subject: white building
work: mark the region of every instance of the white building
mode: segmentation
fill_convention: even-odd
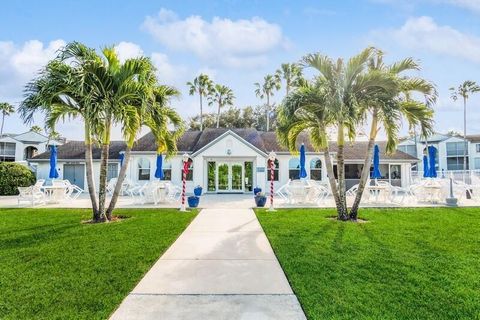
[[[275,189],[292,179],[297,179],[299,174],[299,156],[290,154],[287,150],[279,145],[274,132],[260,132],[254,129],[225,129],[207,129],[203,131],[187,131],[178,142],[178,154],[164,161],[163,167],[166,180],[171,180],[174,184],[181,185],[182,173],[182,155],[187,153],[191,159],[191,170],[187,177],[187,189],[190,193],[196,185],[202,186],[205,192],[216,193],[238,193],[251,192],[255,185],[265,189],[269,178],[268,169],[268,153],[273,150],[277,155],[275,174]],[[138,140],[133,149],[127,172],[127,178],[141,184],[154,179],[156,160],[156,147],[153,135],[149,133]],[[86,189],[85,176],[84,143],[77,141],[71,141],[58,148],[58,166],[60,178],[67,179],[81,187]],[[381,170],[385,179],[396,185],[408,186],[411,166],[417,159],[399,150],[392,155],[384,154],[385,142],[379,142]],[[357,142],[345,148],[347,186],[357,183],[365,154],[366,142]],[[327,180],[327,176],[323,154],[314,152],[306,136],[301,136],[299,143],[306,143],[306,168],[309,179],[320,180]],[[117,177],[119,169],[119,155],[125,148],[124,142],[112,142],[110,149],[110,160],[108,170],[108,178]],[[49,166],[49,153],[47,152],[30,159],[38,165],[37,178],[48,178]],[[95,179],[98,185],[100,150],[96,147],[93,153],[94,161]],[[335,146],[333,143],[331,150],[333,158],[335,158]]]
[[[422,159],[424,154],[427,154],[426,147],[429,146],[433,146],[437,151],[435,160],[437,172],[464,170],[464,160],[465,141],[462,137],[442,134],[437,134],[430,136],[425,142],[425,139],[418,136],[406,139],[400,143],[398,149],[410,155],[419,159],[418,166],[418,171],[423,171],[423,163]],[[467,148],[467,169],[480,169],[480,135],[469,135],[466,142]]]
[[[19,134],[4,134],[0,139],[0,161],[15,162],[22,162],[32,158],[41,153],[47,151],[47,144],[54,145],[58,145],[63,144],[59,141],[53,140],[49,140],[49,138],[41,134],[31,131]]]

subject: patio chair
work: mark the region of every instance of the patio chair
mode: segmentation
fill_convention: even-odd
[[[359,185],[357,184],[356,184],[351,187],[351,188],[346,191],[346,195],[349,196],[356,196],[356,194],[358,190]]]
[[[28,202],[32,205],[30,206],[34,206],[37,204],[45,204],[46,200],[45,198],[45,194],[39,189],[34,187],[35,186],[30,186],[28,187],[18,187],[19,194],[17,198],[18,204],[19,206],[21,201],[22,202]]]
[[[117,179],[118,178],[111,178],[108,182],[106,188],[107,191],[110,196],[112,196],[116,185]]]
[[[69,180],[64,180],[65,186],[66,184],[67,190],[66,197],[72,200],[75,200],[85,191],[76,185],[72,184],[71,184]]]
[[[281,187],[276,190],[276,194],[281,198],[286,201],[288,202],[289,198],[288,195],[287,188],[291,181],[291,179],[289,179],[286,184],[282,185]]]
[[[132,192],[132,196],[136,197],[137,201],[141,204],[154,203],[155,205],[158,203],[157,194],[157,187],[154,183],[150,182],[148,182],[139,188],[137,192],[133,193]]]
[[[167,193],[166,197],[167,201],[171,202],[175,202],[179,200],[181,196],[182,190],[181,188],[169,182],[169,183],[166,184],[167,189]]]

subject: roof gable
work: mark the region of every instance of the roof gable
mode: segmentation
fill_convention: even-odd
[[[242,129],[237,130],[238,133],[233,130],[227,129],[223,134],[218,135],[219,132],[215,132],[218,136],[214,139],[209,141],[207,137],[204,137],[198,141],[192,154],[194,156],[204,152],[209,149],[214,147],[224,140],[228,137],[232,137],[242,144],[253,150],[256,153],[266,156],[266,154],[261,138],[255,130],[241,131]],[[234,149],[233,142],[231,146],[225,146],[226,149]],[[211,138],[213,135],[206,135]],[[235,152],[235,150],[230,150],[230,152]]]

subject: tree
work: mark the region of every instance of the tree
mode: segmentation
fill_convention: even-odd
[[[41,134],[43,130],[42,129],[40,126],[36,125],[32,126],[30,129],[30,131],[33,132],[40,134]]]
[[[418,125],[421,129],[421,134],[426,138],[433,130],[433,111],[429,106],[435,102],[437,93],[433,84],[422,78],[405,76],[405,72],[420,69],[419,65],[410,57],[386,66],[383,61],[383,53],[378,50],[376,55],[370,59],[369,68],[369,74],[379,78],[384,77],[386,82],[391,81],[395,86],[381,87],[371,93],[363,103],[359,105],[359,119],[362,124],[370,118],[370,132],[360,179],[354,202],[350,211],[350,219],[356,221],[360,202],[370,174],[370,166],[372,161],[374,144],[379,130],[383,127],[387,138],[386,153],[392,153],[396,150],[399,137],[399,130],[403,118],[407,120],[410,131]],[[425,97],[426,103],[414,99],[415,93]]]
[[[213,89],[213,83],[210,79],[207,74],[201,74],[191,82],[186,82],[189,87],[189,94],[192,95],[198,94],[199,98],[200,108],[200,131],[204,130],[203,129],[203,97],[208,96]]]
[[[467,133],[466,122],[467,111],[466,109],[467,105],[467,101],[470,96],[480,91],[480,86],[477,85],[476,82],[469,80],[465,81],[456,88],[452,87],[449,89],[451,92],[451,96],[454,101],[458,100],[459,98],[463,98],[464,127],[463,134],[464,140],[464,144],[463,169],[467,171],[467,152],[468,144],[466,138],[466,131]]]
[[[258,82],[254,84],[256,88],[255,91],[256,96],[263,100],[264,98],[266,101],[266,131],[270,131],[270,110],[271,112],[270,98],[274,95],[274,91],[278,91],[280,88],[280,80],[278,75],[266,75],[262,84],[258,83]]]
[[[5,102],[1,102],[3,103],[0,103],[0,111],[2,115],[2,120],[0,130],[0,137],[3,137],[4,124],[5,118],[11,114],[15,111],[14,107],[10,104]],[[3,161],[5,161],[5,152],[3,152]],[[5,143],[3,143],[3,147],[5,148]]]
[[[283,79],[285,81],[285,85],[286,95],[288,95],[292,87],[298,87],[306,80],[304,80],[301,67],[295,63],[285,63],[276,71],[276,75],[279,79]]]
[[[225,106],[232,106],[234,101],[235,97],[231,89],[224,85],[216,84],[213,89],[209,98],[209,105],[217,104],[217,116],[216,127],[219,128],[220,122],[220,115],[221,109]]]
[[[327,170],[337,210],[338,219],[345,221],[349,219],[346,201],[344,159],[344,148],[346,140],[354,141],[357,127],[361,119],[360,108],[366,105],[375,92],[396,88],[396,81],[391,77],[379,72],[369,72],[368,63],[377,51],[373,48],[367,48],[346,62],[342,59],[333,60],[325,55],[316,53],[305,56],[302,60],[303,67],[310,67],[317,71],[315,78],[288,95],[282,104],[279,111],[277,132],[280,142],[294,152],[298,151],[296,142],[300,134],[304,132],[308,134],[312,144],[317,151],[323,151],[325,157]],[[336,130],[338,183],[335,179],[329,145],[328,129],[334,127]]]

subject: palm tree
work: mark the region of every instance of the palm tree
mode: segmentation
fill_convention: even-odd
[[[125,157],[106,214],[109,220],[117,202],[126,173],[132,149],[137,135],[140,131],[143,125],[149,127],[156,140],[157,146],[157,153],[160,154],[164,153],[168,156],[173,155],[177,149],[176,142],[180,137],[184,130],[184,124],[179,114],[169,106],[170,98],[179,96],[179,91],[172,87],[162,85],[153,88],[151,97],[146,102],[139,100],[136,114],[130,116],[136,120],[126,119],[125,123],[132,122],[135,127],[130,130],[124,132],[126,143]]]
[[[283,79],[285,81],[285,85],[286,95],[288,95],[292,87],[298,87],[306,80],[304,80],[301,67],[295,63],[285,63],[276,71],[276,75],[279,79]]]
[[[421,68],[412,58],[407,58],[390,65],[385,65],[383,61],[383,53],[378,51],[375,57],[371,58],[369,65],[370,75],[378,74],[378,78],[382,75],[387,79],[392,79],[397,86],[386,89],[379,88],[376,92],[372,92],[365,102],[359,108],[360,122],[370,119],[370,134],[358,188],[354,202],[350,211],[350,219],[356,221],[358,214],[358,209],[370,172],[373,150],[377,134],[382,126],[386,134],[387,141],[386,152],[391,153],[396,150],[399,137],[399,131],[403,117],[407,120],[410,130],[417,126],[421,127],[421,134],[425,137],[433,131],[433,111],[429,106],[435,102],[437,95],[434,85],[422,78],[404,76],[403,73]],[[415,93],[425,97],[426,103],[414,100]]]
[[[40,134],[41,134],[43,130],[42,129],[40,126],[36,125],[32,126],[30,129],[30,131],[33,132]]]
[[[3,103],[0,103],[0,111],[2,115],[2,120],[0,130],[0,138],[3,137],[4,124],[5,118],[11,114],[15,111],[14,107],[10,104],[5,102],[1,102]],[[4,149],[3,152],[3,161],[5,161],[5,151]],[[3,143],[3,146],[5,150],[5,144],[5,143]]]
[[[220,113],[221,109],[225,106],[232,106],[234,101],[235,97],[232,90],[228,87],[224,85],[216,84],[213,89],[209,98],[209,105],[216,104],[217,106],[217,114],[216,127],[219,128],[220,118]]]
[[[468,80],[460,84],[457,89],[453,87],[449,89],[451,92],[451,98],[455,101],[461,97],[463,99],[464,115],[464,128],[463,132],[464,140],[464,146],[463,169],[467,171],[467,152],[468,144],[466,138],[466,112],[467,101],[471,95],[480,91],[480,86],[477,85],[475,81]]]
[[[203,97],[208,96],[213,89],[213,83],[210,79],[208,75],[204,74],[200,74],[199,76],[195,78],[192,82],[186,82],[189,87],[189,95],[199,94],[200,110],[200,131],[203,131]]]
[[[337,208],[338,220],[349,220],[346,200],[344,159],[344,149],[346,140],[353,141],[356,135],[356,130],[361,118],[360,117],[359,109],[368,102],[369,98],[376,92],[380,90],[389,90],[396,87],[396,83],[392,77],[388,77],[381,73],[368,72],[368,63],[377,51],[373,48],[367,48],[346,62],[342,59],[333,60],[326,56],[317,53],[305,56],[302,60],[302,66],[314,68],[318,72],[312,83],[305,84],[286,98],[279,113],[280,124],[276,131],[280,141],[293,152],[296,150],[296,142],[299,135],[304,131],[308,133],[313,145],[319,150],[324,152],[327,170]],[[338,182],[335,181],[327,134],[327,128],[336,128],[337,160]]]
[[[266,131],[269,131],[270,127],[270,106],[271,108],[270,101],[270,97],[274,96],[274,91],[278,91],[280,88],[280,80],[278,75],[266,75],[262,84],[258,83],[258,82],[254,84],[256,88],[255,91],[256,96],[263,100],[266,99]]]
[[[92,86],[92,77],[88,77],[85,66],[91,61],[100,60],[95,51],[78,42],[72,42],[62,49],[56,58],[48,63],[39,76],[28,84],[25,91],[25,97],[19,108],[20,114],[25,123],[32,123],[35,113],[43,113],[45,117],[46,127],[54,132],[57,122],[72,119],[81,118],[84,123],[85,156],[87,184],[92,207],[93,221],[99,221],[97,194],[93,176],[93,167],[92,148],[96,138],[94,132],[100,127],[101,121],[99,107],[94,101]],[[67,56],[75,62],[71,64],[65,62]]]

